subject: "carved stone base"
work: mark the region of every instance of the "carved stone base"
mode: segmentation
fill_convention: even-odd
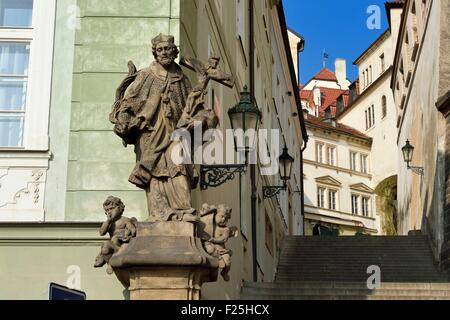
[[[125,246],[111,258],[110,263],[116,275],[125,287],[129,288],[131,300],[198,300],[201,296],[201,287],[204,282],[213,282],[217,280],[219,264],[217,258],[213,257],[206,253],[200,239],[196,237],[196,225],[188,222],[160,222],[150,223],[138,223],[136,238],[131,239],[129,244]]]
[[[131,300],[199,300],[201,296],[201,286],[209,277],[210,270],[206,269],[173,267],[165,268],[143,269],[130,270],[130,284],[129,288]]]

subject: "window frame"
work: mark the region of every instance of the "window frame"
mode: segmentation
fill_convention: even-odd
[[[359,152],[350,150],[349,153],[349,157],[350,167],[349,165],[350,170],[355,171],[357,171],[357,159],[358,153]],[[354,159],[352,158],[353,154],[354,155]],[[354,160],[354,163],[353,161]]]
[[[371,215],[371,197],[362,195],[361,198],[361,213],[363,217],[370,217]],[[367,204],[365,207],[365,199]]]
[[[315,151],[316,162],[321,163],[325,163],[324,160],[324,151],[325,143],[320,142],[316,141],[316,153]],[[320,148],[320,153],[319,150],[319,146]],[[320,155],[320,160],[319,157],[319,153]]]
[[[30,46],[27,87],[23,128],[22,134],[23,136],[21,146],[0,146],[0,151],[17,151],[21,150],[30,151],[48,151],[49,147],[49,134],[48,130],[49,114],[51,94],[51,81],[53,68],[53,43],[55,28],[55,19],[50,17],[54,17],[56,10],[56,0],[37,1],[33,1],[32,23],[31,27],[0,27],[0,42],[28,42]]]
[[[317,207],[322,209],[326,209],[325,203],[326,205],[326,200],[325,196],[327,191],[327,188],[322,186],[317,186]],[[322,193],[321,194],[321,189],[324,192]]]
[[[363,173],[367,174],[369,173],[368,156],[368,155],[364,153],[360,153],[360,172]],[[364,158],[364,162],[363,160]]]
[[[326,164],[330,165],[331,166],[337,166],[337,146],[335,145],[330,144],[326,144]],[[332,152],[332,163],[330,160],[330,150],[334,150]]]
[[[361,194],[351,193],[351,211],[353,215],[359,215],[359,205],[360,199],[359,201]],[[356,201],[353,200],[355,199]]]
[[[328,200],[328,209],[332,211],[338,211],[338,191],[337,189],[329,188],[327,190]],[[330,194],[334,194],[334,198],[330,196],[332,195]],[[334,203],[332,203],[332,200],[334,200]],[[334,204],[334,207],[332,207],[332,204]]]

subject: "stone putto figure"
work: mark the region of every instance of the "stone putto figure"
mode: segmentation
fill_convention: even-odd
[[[223,205],[215,206],[209,206],[208,204],[204,204],[200,213],[202,223],[200,224],[199,233],[199,237],[204,240],[204,247],[207,253],[219,259],[219,266],[221,275],[225,281],[229,281],[229,273],[231,262],[232,251],[224,246],[230,237],[237,237],[237,227],[227,227],[228,222],[231,217],[231,208]]]
[[[109,261],[113,254],[118,252],[123,244],[129,242],[132,238],[136,236],[137,222],[135,218],[122,217],[125,207],[123,203],[119,198],[111,196],[104,201],[103,206],[107,219],[102,225],[99,232],[101,236],[106,235],[108,232],[110,236],[110,240],[105,241],[102,246],[100,252],[96,258],[94,267],[101,267],[106,264],[108,264],[107,272],[111,275],[112,271],[109,265]]]

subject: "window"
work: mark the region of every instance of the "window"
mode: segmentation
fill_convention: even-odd
[[[383,96],[382,99],[382,118],[385,118],[387,114],[387,101],[386,96]]]
[[[372,70],[372,66],[369,66],[369,83],[371,84],[373,80]]]
[[[28,86],[28,76],[30,57],[30,41],[25,35],[14,38],[11,34],[11,40],[6,37],[0,41],[0,147],[21,147],[23,144],[23,138]],[[33,0],[2,0],[0,3],[0,28],[5,30],[18,28],[28,30],[32,25]]]
[[[375,123],[375,118],[374,109],[374,105],[371,106],[372,118],[372,127]]]
[[[363,195],[362,200],[362,214],[364,217],[368,217],[369,215],[369,210],[370,198],[368,197],[364,197]]]
[[[362,75],[363,88],[365,88],[366,84],[365,77],[365,73],[363,70]]]
[[[53,21],[51,17],[55,9],[55,1],[11,0],[0,0],[0,148],[18,148],[28,150],[43,151],[48,150],[48,116],[50,97],[53,33]]]
[[[356,171],[357,169],[356,164],[357,160],[356,162],[357,153],[355,152],[350,152],[350,170]]]
[[[358,209],[359,195],[352,194],[351,197],[352,210],[352,214],[357,215],[358,215]]]
[[[316,143],[316,162],[323,163],[324,163],[323,158],[323,149],[324,145],[320,143]]]
[[[2,0],[0,3],[0,27],[21,28],[27,28],[31,27],[32,23],[33,4],[33,0]]]
[[[327,146],[327,162],[329,165],[336,166],[336,147],[332,146]]]
[[[367,167],[367,155],[361,154],[360,157],[361,166],[360,169],[361,167],[361,171],[362,173],[366,173],[368,172]]]
[[[374,105],[372,105],[365,111],[366,123],[366,130],[367,130],[372,127],[375,123]]]
[[[384,53],[380,56],[381,68],[381,73],[384,73],[385,71],[385,57]]]
[[[325,193],[326,189],[324,188],[319,187],[318,189],[317,196],[317,206],[320,208],[325,208]]]
[[[328,193],[328,208],[331,210],[337,210],[337,191],[335,190],[329,190]]]
[[[25,116],[28,78],[28,71],[30,48],[30,42],[0,42],[0,147],[17,147],[22,146],[23,140],[23,129]]]

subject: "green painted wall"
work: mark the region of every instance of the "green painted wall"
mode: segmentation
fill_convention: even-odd
[[[77,0],[81,13],[81,28],[77,31],[75,36],[71,114],[65,217],[65,221],[94,221],[103,220],[102,203],[109,194],[121,197],[126,206],[126,215],[143,219],[147,216],[145,194],[127,181],[135,162],[133,147],[124,148],[119,137],[114,134],[108,119],[114,100],[115,90],[127,73],[127,62],[132,59],[139,69],[145,67],[153,60],[150,42],[153,37],[161,32],[173,34],[179,41],[179,0],[136,0],[132,1],[114,0]]]
[[[79,288],[86,293],[88,300],[123,300],[128,298],[128,293],[114,275],[107,275],[106,267],[93,269],[94,260],[100,249],[103,238],[98,235],[99,223],[68,224],[64,223],[36,224],[25,224],[0,224],[0,267],[1,273],[0,300],[49,300],[49,284],[53,282],[63,285],[69,285],[74,284],[73,279],[79,275]]]

